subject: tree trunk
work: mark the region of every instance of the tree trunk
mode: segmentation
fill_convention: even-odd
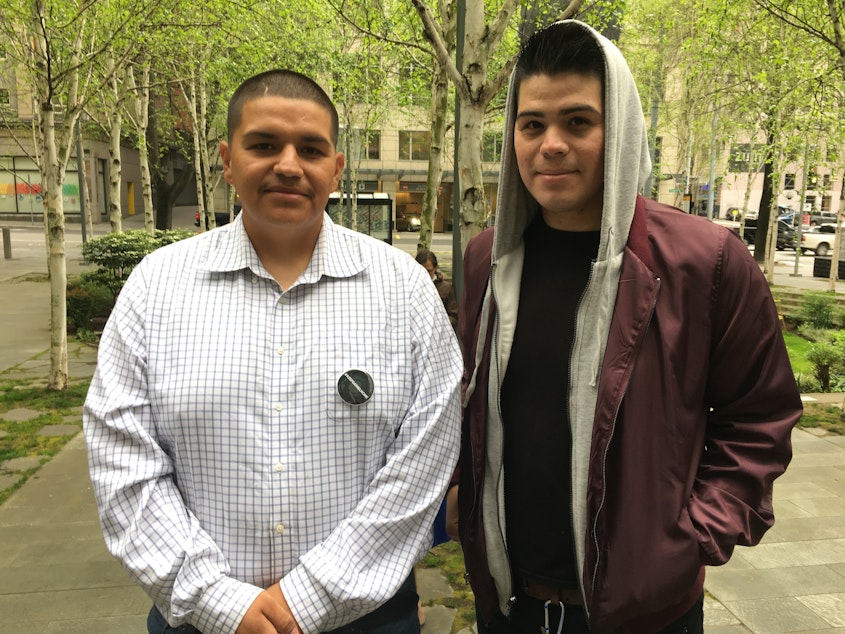
[[[775,117],[771,116],[765,123],[766,141],[765,159],[763,169],[763,186],[761,200],[758,210],[757,228],[755,238],[754,259],[761,264],[766,263],[770,220],[770,209],[772,202],[774,185],[772,176],[774,172],[774,143],[775,139],[774,122]]]
[[[122,231],[121,186],[122,178],[121,140],[122,122],[122,99],[120,95],[120,89],[115,72],[113,59],[110,55],[107,60],[107,67],[110,75],[109,82],[110,95],[113,111],[109,117],[109,154],[110,158],[109,181],[109,218],[112,233]]]
[[[461,248],[465,251],[468,242],[485,228],[488,214],[488,209],[483,187],[483,178],[481,166],[481,147],[483,123],[486,104],[475,103],[471,105],[465,104],[461,112],[461,126],[459,150],[459,164],[458,168],[459,176],[461,208]]]
[[[432,75],[431,98],[431,145],[428,166],[426,189],[424,196],[420,230],[418,239],[417,250],[430,250],[434,220],[437,206],[438,194],[442,178],[442,159],[447,125],[448,103],[448,78],[444,69],[440,66],[436,66]]]
[[[843,186],[840,194],[839,207],[837,213],[836,228],[834,240],[833,250],[831,254],[831,263],[828,284],[828,291],[836,293],[836,284],[838,277],[838,270],[842,245],[842,224],[845,217],[845,180],[842,180]],[[845,179],[845,171],[842,178]]]
[[[67,274],[65,252],[65,224],[62,193],[63,171],[60,162],[56,138],[54,112],[51,104],[42,103],[40,114],[40,133],[42,137],[44,153],[41,158],[42,193],[44,204],[44,218],[47,246],[47,259],[50,288],[50,370],[48,380],[48,388],[56,390],[65,390],[68,382],[66,299]]]
[[[134,74],[134,70],[130,67],[126,72],[127,83],[133,95],[133,119],[137,140],[137,148],[139,152],[139,165],[141,178],[142,196],[144,211],[144,224],[146,232],[153,234],[155,230],[155,217],[152,192],[152,182],[149,158],[149,147],[147,141],[147,132],[149,124],[150,82],[150,62],[146,60],[141,65],[140,88],[137,84]]]
[[[121,143],[121,116],[115,112],[111,120],[109,140],[110,167],[109,172],[109,219],[111,232],[122,232],[121,188],[122,178]]]

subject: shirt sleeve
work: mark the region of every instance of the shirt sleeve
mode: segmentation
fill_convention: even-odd
[[[134,270],[122,291],[101,338],[97,366],[83,411],[84,426],[91,479],[107,547],[152,599],[172,626],[189,623],[206,632],[234,633],[246,611],[263,589],[230,578],[230,566],[221,551],[185,505],[176,484],[173,465],[165,449],[158,443],[147,383],[146,294],[148,273],[146,260]]]
[[[791,432],[802,413],[801,401],[783,339],[777,312],[765,279],[741,242],[728,236],[713,291],[714,318],[707,400],[710,406],[707,422],[704,453],[697,474],[689,508],[690,518],[699,536],[704,564],[721,565],[730,558],[735,544],[750,546],[756,544],[774,521],[772,502],[773,481],[784,472],[791,458]]]
[[[414,264],[409,270],[410,290],[406,309],[410,315],[414,383],[409,408],[395,438],[388,449],[384,466],[376,473],[354,510],[317,546],[301,556],[299,564],[281,580],[282,589],[301,628],[308,633],[330,630],[371,612],[394,594],[432,543],[432,527],[457,459],[460,442],[460,406],[459,402],[461,363],[457,341],[438,294],[422,268]]]

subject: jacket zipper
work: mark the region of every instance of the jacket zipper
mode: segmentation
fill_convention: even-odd
[[[630,382],[630,376],[621,394],[616,407],[610,432],[602,458],[602,496],[601,501],[594,517],[592,531],[593,544],[596,552],[596,560],[593,571],[591,591],[595,593],[595,587],[601,555],[598,538],[597,529],[598,520],[600,515],[603,510],[606,497],[606,472],[607,458],[609,447],[614,435],[620,408]],[[661,285],[661,278],[656,278],[657,287],[655,290],[654,299],[651,306],[645,330],[640,340],[642,342],[647,334],[656,308],[656,304]]]

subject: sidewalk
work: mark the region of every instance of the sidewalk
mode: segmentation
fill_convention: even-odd
[[[144,634],[149,599],[131,583],[119,564],[108,555],[101,536],[87,473],[83,437],[78,433],[67,445],[0,508],[0,634]],[[750,632],[761,634],[804,631],[845,632],[845,437],[825,436],[797,429],[793,435],[795,456],[789,470],[775,485],[776,524],[757,548],[738,548],[729,565],[709,569],[706,584],[705,630],[708,634]],[[16,376],[32,379],[46,376],[49,335],[49,289],[43,278],[46,273],[43,235],[22,229],[12,232],[13,260],[0,260],[0,373],[16,366]],[[95,349],[71,341],[69,356],[71,377],[89,377],[95,362]],[[449,594],[449,588],[439,571],[423,571],[420,580],[422,601]],[[453,617],[446,607],[427,608],[427,622],[422,634],[448,634]],[[87,269],[80,256],[79,225],[68,225],[68,268],[71,273]],[[778,284],[824,289],[825,281],[790,277],[791,268],[779,274]],[[842,406],[843,394],[804,396]],[[126,221],[126,226],[137,226],[138,217]]]

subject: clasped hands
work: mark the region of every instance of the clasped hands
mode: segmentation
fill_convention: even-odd
[[[303,634],[292,614],[279,583],[275,583],[260,594],[249,607],[235,634]]]

